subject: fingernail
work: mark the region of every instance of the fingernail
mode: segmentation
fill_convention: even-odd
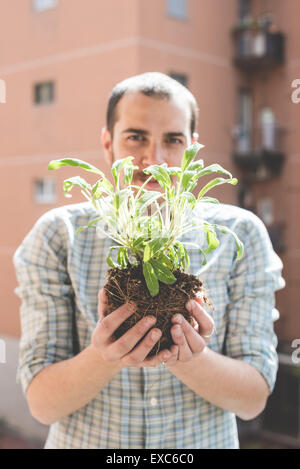
[[[147,325],[151,325],[155,323],[156,322],[156,318],[153,316],[147,316],[145,319],[146,326]]]
[[[195,300],[190,300],[186,303],[186,307],[188,310],[192,310],[194,305],[193,301]]]
[[[127,310],[128,312],[132,312],[132,313],[136,311],[136,305],[133,303],[128,303],[127,306]]]
[[[175,321],[178,323],[182,323],[182,316],[178,314],[174,316]]]
[[[161,331],[157,330],[154,330],[151,334],[152,341],[153,340],[157,340],[161,335]]]

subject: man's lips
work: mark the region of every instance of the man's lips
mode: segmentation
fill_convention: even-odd
[[[144,187],[147,189],[151,189],[160,190],[161,188],[160,184],[156,181],[154,180],[150,180]],[[145,180],[139,180],[140,185],[143,185],[145,182]]]

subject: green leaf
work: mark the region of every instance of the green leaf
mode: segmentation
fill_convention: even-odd
[[[151,174],[153,177],[164,189],[171,186],[171,180],[166,167],[165,163],[161,165],[153,165],[146,168],[142,171],[146,174]]]
[[[243,243],[234,232],[227,227],[222,225],[214,224],[211,225],[223,233],[227,234],[231,234],[234,238],[236,244],[237,252],[237,258],[238,260],[242,258],[244,253],[244,245]]]
[[[231,180],[232,178],[232,174],[228,171],[218,164],[213,164],[209,166],[208,166],[197,173],[197,178],[207,175],[207,174],[216,173],[226,174]]]
[[[182,160],[181,167],[182,171],[185,171],[188,167],[191,162],[195,157],[199,150],[205,146],[196,142],[195,142],[185,150]]]
[[[204,163],[202,159],[198,159],[200,160],[193,161],[189,164],[188,169],[189,171],[193,171],[195,173],[199,171],[204,167]]]
[[[139,237],[134,240],[132,245],[134,249],[136,249],[142,247],[143,247],[143,245],[145,238],[142,236]]]
[[[82,226],[79,227],[76,232],[76,235],[78,235],[82,230],[92,227],[96,229],[96,228],[98,228],[93,225],[102,219],[101,218],[100,216],[99,218],[95,219],[88,223],[88,225]]]
[[[143,273],[146,283],[147,286],[151,296],[153,297],[157,295],[159,291],[159,283],[153,268],[150,262],[144,262],[143,265]]]
[[[108,195],[112,195],[114,191],[114,189],[112,185],[107,178],[100,178],[92,188],[92,192],[94,196],[94,199],[97,199],[101,197],[103,193],[107,194]]]
[[[180,167],[167,167],[166,169],[169,175],[175,175],[179,180],[182,172],[182,171]]]
[[[134,172],[134,170],[140,168],[137,166],[133,166],[132,164],[129,166],[126,165],[124,169],[124,177],[123,181],[124,185],[129,184],[131,184]]]
[[[180,195],[181,201],[183,197],[184,198],[188,201],[189,205],[193,208],[195,207],[197,201],[194,195],[190,192],[184,192]]]
[[[190,260],[189,261],[189,256],[187,251],[183,243],[179,241],[178,241],[175,243],[175,247],[178,248],[178,253],[180,257],[180,261],[184,270],[188,269]]]
[[[54,160],[50,161],[48,165],[48,170],[54,170],[58,169],[63,166],[68,165],[82,168],[83,169],[100,175],[103,177],[105,177],[104,173],[97,168],[90,164],[82,160],[78,159],[74,159],[64,158],[66,159]]]
[[[159,252],[156,257],[160,262],[162,264],[169,268],[171,270],[173,270],[174,267],[172,262],[169,257],[164,254],[163,252]]]
[[[117,261],[121,268],[126,268],[129,262],[127,251],[127,248],[125,247],[120,247],[118,251],[117,257]]]
[[[190,260],[188,252],[183,244],[184,254],[184,270],[187,270],[188,269],[190,264]]]
[[[219,241],[214,230],[213,231],[212,225],[211,225],[207,223],[203,223],[203,227],[205,232],[206,232],[206,236],[207,242],[209,247],[203,251],[207,254],[216,249],[219,245]]]
[[[174,265],[174,269],[176,269],[180,267],[180,258],[178,250],[176,246],[174,245],[169,247],[169,255],[172,259],[173,265]]]
[[[109,249],[106,259],[107,264],[111,267],[114,268],[120,268],[121,266],[117,264],[115,264],[112,260],[110,255],[111,251],[115,250],[120,248],[120,246],[111,246]]]
[[[174,284],[175,283],[177,279],[176,278],[169,269],[156,259],[153,258],[149,260],[149,261],[153,268],[156,276],[158,280],[168,285]]]
[[[132,160],[135,158],[131,156],[125,158],[117,160],[113,163],[111,170],[113,177],[115,185],[116,186],[118,186],[120,174],[122,170],[125,166],[132,166]]]
[[[206,265],[207,264],[207,260],[206,255],[204,251],[205,250],[202,250],[199,246],[198,248],[199,252],[201,253],[204,259],[203,260],[202,265]]]
[[[118,211],[120,206],[120,197],[119,193],[116,193],[113,200],[113,205],[115,210]]]
[[[147,243],[146,244],[144,252],[144,259],[143,257],[144,262],[146,262],[156,254],[162,247],[166,245],[169,239],[168,237],[158,237],[153,239]]]
[[[136,211],[135,215],[136,217],[143,213],[145,209],[162,195],[160,192],[156,191],[147,191],[140,197],[139,198],[136,203]]]
[[[116,211],[118,211],[122,204],[127,201],[131,193],[130,189],[126,188],[116,192],[113,199],[113,207],[114,207]]]
[[[204,202],[217,204],[221,203],[217,200],[219,199],[208,197],[202,197],[200,201],[200,202]]]
[[[199,193],[197,199],[198,201],[202,198],[204,194],[217,185],[228,183],[234,185],[236,185],[238,181],[237,180],[236,178],[230,179],[219,178],[215,178],[203,187],[201,191]]]
[[[196,248],[199,252],[200,253],[201,253],[204,259],[202,263],[202,265],[206,265],[207,264],[207,260],[205,252],[195,243],[189,242],[185,242],[184,244],[188,246],[191,246]]]
[[[183,174],[181,185],[182,183],[182,187],[184,190],[187,189],[188,186],[193,177],[194,177],[195,173],[195,172],[188,169]]]
[[[79,176],[76,176],[65,180],[64,181],[63,185],[64,189],[64,195],[67,197],[71,197],[71,193],[70,195],[69,193],[72,189],[75,186],[79,187],[83,190],[86,190],[91,191],[92,189],[91,185],[84,180],[84,179]]]

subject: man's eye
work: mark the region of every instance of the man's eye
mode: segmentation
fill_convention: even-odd
[[[167,142],[171,144],[183,144],[183,141],[179,138],[174,137],[170,137]]]
[[[135,135],[131,135],[127,138],[130,140],[135,141],[140,141],[144,140],[144,136],[137,134]]]

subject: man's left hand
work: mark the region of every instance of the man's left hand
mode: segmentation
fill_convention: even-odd
[[[179,362],[188,362],[196,355],[201,354],[209,342],[210,338],[214,331],[214,322],[210,315],[201,306],[202,302],[200,298],[197,297],[193,300],[189,300],[186,305],[187,310],[191,313],[193,317],[194,325],[191,325],[181,314],[176,314],[172,319],[174,326],[170,329],[174,344],[170,349],[172,356],[165,362],[166,366],[171,366]]]

